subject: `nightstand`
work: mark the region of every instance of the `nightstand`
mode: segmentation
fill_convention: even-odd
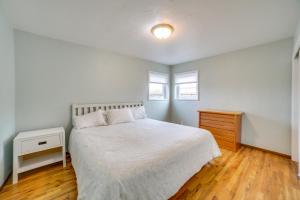
[[[67,166],[66,165],[65,140],[65,132],[63,127],[55,128],[22,132],[21,132],[14,138],[13,145],[13,184],[18,183],[18,174],[26,171],[57,162],[63,161],[63,167]]]

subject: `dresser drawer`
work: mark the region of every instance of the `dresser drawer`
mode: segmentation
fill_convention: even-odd
[[[234,142],[236,139],[236,133],[234,132],[221,129],[209,127],[203,126],[199,127],[207,130],[211,132],[215,138],[217,138],[225,140],[230,142]]]
[[[217,123],[223,123],[233,125],[235,126],[237,123],[237,121],[235,117],[233,116],[223,115],[217,114],[201,113],[199,115],[199,120],[204,121],[211,121]]]
[[[223,114],[211,113],[201,112],[200,115],[200,119],[201,117],[203,118],[216,120],[223,121],[235,122],[235,116],[233,115]]]
[[[217,121],[213,120],[209,120],[200,118],[200,123],[199,121],[200,126],[203,126],[217,128],[222,129],[230,131],[235,131],[237,127],[236,128],[236,124],[229,122]]]
[[[236,151],[237,147],[236,143],[235,142],[231,142],[227,141],[217,138],[215,138],[217,143],[218,143],[219,147],[222,148],[233,151]]]
[[[21,142],[21,150],[20,155],[28,154],[34,152],[45,150],[57,147],[62,146],[62,142],[61,139],[60,134],[55,134],[57,135],[46,136],[38,138],[31,139],[29,140],[25,140]]]

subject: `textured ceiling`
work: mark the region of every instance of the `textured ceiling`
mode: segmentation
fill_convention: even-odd
[[[165,64],[175,64],[252,46],[293,36],[300,14],[300,0],[295,0],[3,0],[4,8],[15,27],[15,28],[42,35],[108,50]],[[158,40],[151,35],[150,30],[153,25],[161,22],[170,23],[175,27],[175,31],[171,38],[164,41]]]

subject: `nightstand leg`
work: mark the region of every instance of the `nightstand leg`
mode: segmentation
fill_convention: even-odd
[[[63,162],[63,168],[67,167],[66,166],[66,159],[64,157]]]
[[[62,150],[63,164],[63,168],[67,167],[66,166],[66,152],[65,137],[65,132],[63,132],[62,135],[62,143],[63,147],[62,145]]]
[[[13,173],[13,184],[16,184],[18,181],[18,173],[14,172]]]
[[[67,167],[66,166],[66,154],[64,146],[62,149],[63,165],[63,168]]]
[[[19,153],[18,149],[18,145],[17,142],[14,141],[13,148],[14,155],[13,156],[13,184],[16,184],[18,181],[18,174],[19,162],[18,151]]]

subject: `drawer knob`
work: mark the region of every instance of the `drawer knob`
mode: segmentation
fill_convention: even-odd
[[[42,141],[38,143],[38,145],[42,145],[47,144],[47,141]]]

